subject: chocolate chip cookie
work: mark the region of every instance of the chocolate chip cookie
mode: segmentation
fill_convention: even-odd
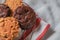
[[[24,4],[23,5],[17,8],[13,14],[13,18],[14,16],[17,20],[18,18],[19,24],[20,22],[20,27],[23,29],[29,29],[30,28],[35,24],[36,20],[36,16],[34,10],[30,7],[28,6],[30,5]]]

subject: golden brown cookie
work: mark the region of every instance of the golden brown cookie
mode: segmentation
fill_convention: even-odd
[[[22,0],[6,0],[5,3],[7,5],[12,9],[13,12],[17,7],[22,5]]]
[[[17,37],[18,37],[18,33],[19,33],[21,29],[20,30],[19,25],[16,19],[12,17],[8,17],[6,18],[0,18],[0,40],[12,40]]]

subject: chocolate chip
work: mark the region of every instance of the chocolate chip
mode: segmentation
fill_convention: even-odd
[[[8,38],[7,34],[6,36],[5,34],[4,38]]]

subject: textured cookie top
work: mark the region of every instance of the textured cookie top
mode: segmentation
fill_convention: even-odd
[[[24,5],[18,7],[13,14],[13,18],[14,16],[17,20],[18,18],[19,24],[20,22],[20,27],[23,29],[29,29],[30,28],[35,24],[36,20],[36,16],[34,11],[28,4],[24,4]]]
[[[6,0],[5,4],[9,6],[12,10],[13,12],[17,7],[22,5],[22,0]]]
[[[16,37],[18,37],[18,34],[20,29],[18,23],[16,19],[12,17],[8,17],[6,18],[0,18],[0,40],[12,40]]]

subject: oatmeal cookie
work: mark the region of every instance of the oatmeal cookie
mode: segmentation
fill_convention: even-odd
[[[12,17],[9,17],[5,18],[0,18],[0,39],[3,40],[12,40],[17,37],[20,36],[18,35],[21,30],[19,27],[19,25],[16,19]]]

